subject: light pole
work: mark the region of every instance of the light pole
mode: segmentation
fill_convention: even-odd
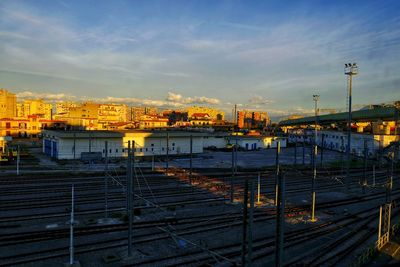
[[[314,138],[314,142],[313,171],[313,175],[311,189],[311,196],[312,200],[311,211],[311,221],[314,222],[316,221],[315,216],[315,204],[316,198],[315,187],[315,183],[317,171],[316,169],[317,165],[317,125],[318,107],[319,95],[313,95],[313,99],[315,103],[315,123]]]
[[[351,127],[352,113],[351,115],[352,109],[352,76],[358,74],[358,67],[356,63],[346,63],[345,66],[344,70],[344,74],[348,76],[348,110],[348,119],[347,148],[347,158],[346,179],[346,188],[349,192],[350,188],[350,183],[351,183],[350,179],[351,149]]]

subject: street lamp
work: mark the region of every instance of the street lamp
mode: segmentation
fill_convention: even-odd
[[[347,83],[348,81],[348,119],[347,148],[347,158],[346,179],[346,186],[347,190],[349,190],[351,181],[350,180],[350,170],[351,158],[350,160],[351,152],[351,127],[352,113],[351,115],[352,109],[352,76],[358,74],[358,67],[356,63],[346,63],[345,66],[344,70],[344,74],[348,76]]]
[[[311,194],[312,199],[311,212],[311,221],[314,222],[316,221],[315,216],[315,204],[316,198],[315,187],[315,183],[317,171],[316,172],[317,160],[317,125],[318,107],[319,95],[313,95],[313,100],[315,103],[315,116],[314,143],[314,147],[313,166],[313,174],[311,190],[312,196]]]

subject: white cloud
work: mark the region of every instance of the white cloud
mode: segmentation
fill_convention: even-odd
[[[18,100],[31,99],[40,99],[51,102],[56,102],[60,101],[67,100],[75,99],[75,96],[68,95],[63,93],[53,94],[55,93],[40,93],[29,91],[25,91],[17,93],[16,94]]]
[[[254,95],[253,97],[249,99],[249,103],[251,104],[258,105],[264,105],[268,104],[273,103],[273,101],[268,99],[266,99],[263,97],[258,95]]]
[[[168,94],[166,98],[167,101],[176,102],[181,102],[183,98],[182,95],[170,92],[168,92]]]
[[[182,104],[206,104],[215,105],[220,104],[220,100],[215,98],[209,98],[204,96],[198,97],[197,96],[193,97],[184,97],[180,94],[175,93],[171,92],[168,92],[166,99],[168,102]]]
[[[79,97],[62,93],[39,93],[31,91],[23,91],[16,94],[18,100],[31,99],[42,99],[49,102],[57,102],[69,100],[75,100],[80,99],[83,101],[93,101],[99,103],[113,103],[117,104],[140,105],[162,107],[173,107],[178,108],[187,106],[195,104],[215,105],[220,103],[220,100],[213,98],[209,98],[204,96],[200,97],[185,97],[179,94],[169,92],[165,100],[153,99],[148,98],[124,97],[115,97],[111,96],[103,97],[87,97],[89,96]]]

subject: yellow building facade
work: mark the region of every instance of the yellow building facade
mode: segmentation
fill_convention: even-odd
[[[11,118],[16,116],[17,104],[16,99],[16,95],[12,93],[11,93],[5,89],[0,89],[0,118]]]
[[[52,119],[53,110],[52,112],[53,105],[49,103],[47,103],[40,99],[36,99],[38,100],[24,100],[23,102],[17,103],[16,108],[17,106],[17,117],[27,117],[32,115],[36,115],[42,118],[50,120]]]
[[[193,114],[200,113],[205,113],[209,115],[210,116],[212,120],[216,120],[220,121],[225,119],[225,114],[223,111],[216,109],[208,107],[194,106],[192,107],[190,107],[187,109],[188,115],[189,118],[193,116]]]

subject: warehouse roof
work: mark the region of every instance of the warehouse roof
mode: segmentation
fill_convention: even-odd
[[[376,108],[364,110],[360,110],[352,112],[352,121],[365,121],[388,120],[394,120],[396,113],[396,108],[392,107],[380,107]],[[338,122],[343,121],[347,121],[348,117],[347,111],[342,113],[331,114],[325,115],[321,115],[317,117],[318,123],[322,124],[327,123]],[[280,126],[290,126],[306,124],[311,124],[315,122],[315,115],[310,117],[306,117],[297,119],[288,120],[284,120],[279,123]]]
[[[122,133],[113,131],[106,131],[94,130],[90,131],[86,130],[76,131],[72,131],[52,130],[45,130],[42,132],[44,136],[48,136],[62,138],[120,138],[124,135]]]
[[[194,137],[205,136],[208,134],[200,132],[184,131],[161,131],[141,130],[123,130],[118,132],[122,133],[125,137],[142,136],[150,137],[154,138],[161,137],[166,137],[167,133],[169,137],[188,137],[191,135]]]

